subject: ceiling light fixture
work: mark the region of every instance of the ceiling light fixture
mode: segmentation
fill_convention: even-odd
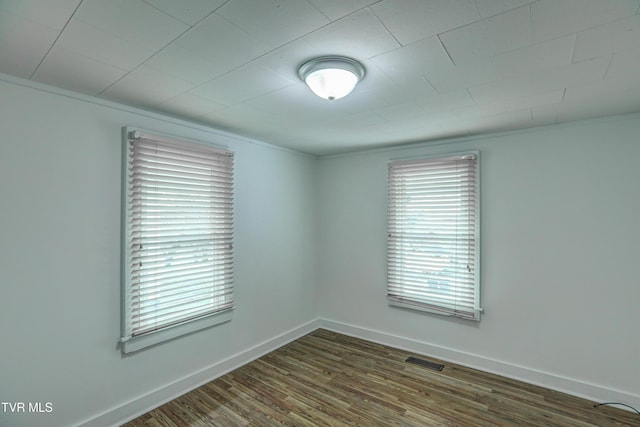
[[[317,96],[331,101],[342,98],[350,93],[359,81],[363,79],[365,74],[365,69],[360,63],[353,59],[339,56],[324,56],[309,60],[300,67],[299,72],[299,76]]]

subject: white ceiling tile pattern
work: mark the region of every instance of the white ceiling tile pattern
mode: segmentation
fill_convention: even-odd
[[[640,74],[633,75],[628,72],[629,69],[640,69],[640,48],[626,51],[615,53],[605,75],[604,81],[613,80],[623,85],[628,88],[640,88]]]
[[[66,89],[95,96],[99,94],[124,76],[127,71],[66,49],[60,46],[55,46],[49,53],[46,59],[37,70],[33,78],[43,83],[54,85]]]
[[[153,55],[155,51],[151,49],[143,47],[137,44],[113,34],[104,31],[92,25],[87,24],[79,20],[72,20],[66,27],[56,42],[56,46],[113,66],[127,70],[134,68]],[[96,46],[100,47],[98,50]]]
[[[640,0],[123,0],[0,0],[0,72],[58,87],[207,124],[253,138],[318,155],[363,148],[537,126],[640,110]],[[367,75],[350,96],[330,103],[317,97],[298,79],[297,68],[305,61],[318,55],[348,55],[364,63]]]
[[[176,96],[189,90],[193,86],[187,82],[144,66],[140,66],[127,74],[103,92],[101,94],[104,98],[122,102],[129,104],[135,104],[145,108],[151,107],[166,101]]]
[[[328,18],[333,21],[345,16],[353,12],[380,1],[381,0],[309,0],[309,2]]]
[[[381,54],[371,59],[377,66],[391,78],[399,83],[414,80],[418,77],[427,76],[431,82],[431,76],[440,72],[448,73],[455,67],[438,37],[430,37]]]
[[[223,105],[212,101],[191,93],[186,92],[178,95],[168,100],[156,105],[157,109],[175,116],[180,116],[185,114],[185,112],[195,119],[201,121],[206,120],[209,114],[222,111],[227,107]]]
[[[605,56],[609,53],[640,47],[640,15],[636,14],[610,23],[592,28],[578,33],[573,60],[580,61],[584,59],[595,58],[601,56]]]
[[[41,0],[2,0],[0,3],[0,13],[5,12],[10,13],[19,17],[54,30],[61,31],[68,21],[70,17],[81,2],[81,0],[57,0],[54,2],[44,2]],[[42,7],[47,5],[50,7]]]
[[[236,0],[228,2],[216,12],[216,13],[254,37],[271,46],[278,46],[296,39],[329,23],[329,19],[306,1],[294,0]]]
[[[83,0],[73,17],[73,18],[95,27],[129,42],[155,51],[163,48],[182,33],[187,30],[189,26],[144,2],[140,0]],[[46,0],[42,2],[44,8],[47,4]],[[53,4],[48,8],[54,8]]]
[[[270,93],[293,84],[292,82],[281,77],[265,68],[255,64],[249,63],[204,85],[192,90],[193,93],[208,99],[213,100],[227,106],[231,106],[256,97],[266,93]]]
[[[552,90],[572,87],[577,85],[596,84],[604,78],[606,71],[611,60],[610,56],[606,56],[569,64],[569,65],[551,68],[532,73],[531,78],[532,86],[537,90],[543,92]]]
[[[456,65],[505,52],[524,48],[531,45],[530,7],[522,7],[517,9],[441,34],[440,37],[452,59]]]
[[[484,18],[489,17],[535,2],[535,0],[478,0],[476,1],[481,17]]]
[[[30,78],[53,45],[60,32],[45,26],[12,14],[0,9],[0,71],[9,74],[28,79]]]
[[[475,0],[384,0],[370,7],[401,44],[405,45],[427,37],[433,36],[451,29],[471,23],[481,18]]]
[[[349,55],[361,60],[366,59],[400,46],[370,10],[363,9],[340,19],[303,37],[302,41],[312,49],[321,50],[327,54],[334,54]]]
[[[174,44],[190,52],[193,56],[210,62],[212,66],[209,70],[212,79],[251,61],[270,50],[270,46],[251,36],[243,30],[216,14],[211,14],[177,39],[169,48]]]
[[[574,33],[560,38],[543,42],[523,48],[502,53],[492,57],[492,61],[497,78],[502,79],[557,67],[571,64],[576,37]]]
[[[638,0],[542,0],[531,4],[532,35],[535,42],[559,37],[568,34],[581,31],[615,21],[636,13],[638,6]]]
[[[198,55],[175,43],[160,51],[144,62],[145,66],[160,72],[188,82],[195,86],[200,85],[209,81],[214,77],[228,71],[229,67],[221,63],[210,60],[204,55]]]
[[[227,0],[182,0],[178,1],[174,0],[144,0],[144,2],[155,7],[169,15],[191,26],[195,24],[206,17],[221,6],[227,2]]]

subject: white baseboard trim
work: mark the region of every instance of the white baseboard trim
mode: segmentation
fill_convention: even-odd
[[[640,396],[621,391],[539,371],[529,368],[464,352],[457,350],[387,333],[327,319],[320,319],[320,327],[331,331],[412,352],[432,357],[487,372],[529,383],[589,400],[595,402],[620,402],[638,408],[640,407]],[[617,406],[621,409],[631,410],[623,406]]]
[[[252,361],[301,337],[320,328],[439,359],[551,389],[586,399],[595,402],[612,401],[625,403],[636,408],[640,407],[640,396],[516,365],[388,333],[327,319],[316,319],[292,329],[176,381],[111,409],[80,423],[77,427],[93,427],[118,426]],[[620,409],[630,410],[621,405]]]
[[[93,427],[118,426],[135,418],[194,389],[242,366],[315,330],[320,327],[320,321],[316,319],[272,338],[187,376],[109,410],[99,415],[80,423],[77,427]]]

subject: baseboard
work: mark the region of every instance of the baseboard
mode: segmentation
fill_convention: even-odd
[[[93,427],[118,426],[139,416],[200,386],[240,367],[317,329],[322,328],[339,333],[451,362],[551,389],[586,399],[594,402],[613,401],[620,402],[636,407],[640,407],[640,396],[551,374],[520,366],[416,340],[328,319],[316,319],[281,334],[167,385],[106,411],[79,424],[78,427]]]
[[[176,381],[109,410],[99,415],[80,423],[77,427],[93,427],[118,426],[139,416],[192,390],[242,366],[315,330],[320,327],[320,321],[317,319],[290,330],[216,363]]]
[[[600,386],[504,362],[408,338],[349,324],[326,319],[320,319],[320,327],[331,331],[385,345],[436,358],[472,368],[525,382],[568,394],[595,402],[620,402],[637,408],[640,407],[640,396],[621,391]],[[619,409],[630,409],[619,405]]]

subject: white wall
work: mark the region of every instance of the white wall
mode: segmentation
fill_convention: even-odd
[[[0,413],[1,426],[101,426],[115,424],[311,330],[318,325],[434,355],[601,400],[612,398],[640,407],[640,343],[638,337],[640,289],[636,267],[639,257],[640,168],[639,115],[435,144],[317,159],[165,117],[75,95],[0,75],[0,402],[52,402],[53,412],[41,414]],[[120,328],[120,221],[121,127],[127,125],[227,145],[236,152],[235,258],[237,308],[232,321],[124,358],[116,347]],[[451,152],[479,148],[482,158],[482,281],[484,316],[479,324],[389,307],[385,299],[386,164],[389,159]]]
[[[315,207],[314,200],[315,158],[215,132],[188,123],[107,103],[91,103],[89,99],[0,75],[0,402],[51,402],[53,412],[40,414],[14,413],[0,409],[0,426],[68,426],[77,424],[104,425],[114,423],[169,396],[260,354],[315,327],[313,322],[317,317],[314,294],[315,247],[314,243]],[[121,126],[129,125],[229,146],[236,154],[235,207],[235,262],[236,308],[232,321],[124,358],[116,347],[120,329],[120,280]]]
[[[416,350],[592,398],[620,400],[640,407],[640,308],[640,284],[638,270],[640,259],[640,116],[635,115],[463,140],[448,144],[411,146],[403,149],[380,150],[320,159],[318,168],[319,272],[318,281],[320,313],[332,329]],[[482,305],[486,311],[480,324],[387,306],[385,294],[386,163],[392,159],[469,150],[481,150],[481,271]]]

